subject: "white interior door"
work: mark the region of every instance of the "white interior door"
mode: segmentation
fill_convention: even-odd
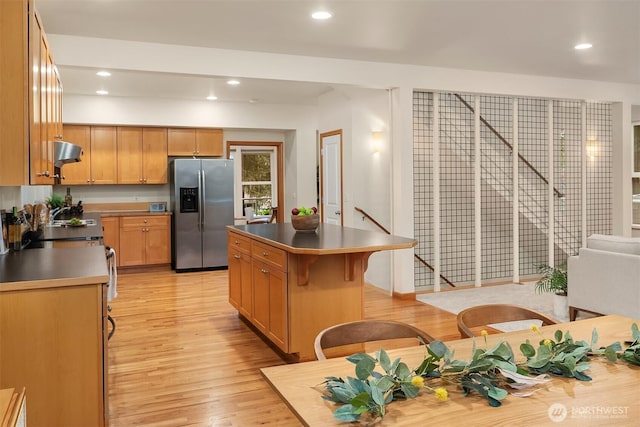
[[[343,225],[342,212],[342,130],[338,130],[320,134],[321,173],[322,217],[323,222],[338,225]]]

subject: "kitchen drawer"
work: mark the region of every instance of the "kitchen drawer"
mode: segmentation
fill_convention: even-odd
[[[169,217],[164,215],[158,216],[142,216],[120,217],[120,227],[138,227],[161,226],[169,226]]]
[[[287,253],[283,250],[255,241],[251,241],[251,251],[252,257],[267,263],[283,271],[287,271]]]
[[[251,253],[251,239],[247,238],[235,233],[228,233],[228,248],[234,248],[242,252],[249,254]]]

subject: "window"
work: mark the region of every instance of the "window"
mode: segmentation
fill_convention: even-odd
[[[272,206],[277,206],[278,194],[277,147],[267,146],[236,146],[230,147],[230,158],[234,160],[235,202],[235,217],[242,217],[248,215],[246,208],[252,208],[255,216],[270,216]]]

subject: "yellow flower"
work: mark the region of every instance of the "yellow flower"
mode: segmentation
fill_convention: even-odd
[[[411,383],[415,386],[421,388],[424,386],[424,381],[423,377],[419,376],[416,376],[412,378]]]
[[[552,343],[550,339],[544,339],[543,344],[546,346],[551,346]]]
[[[540,328],[536,325],[534,324],[530,326],[530,330],[534,332],[540,332]]]
[[[485,337],[489,335],[487,331],[483,329],[482,331],[481,329],[481,334],[484,338]]]
[[[440,400],[441,401],[446,401],[448,398],[448,394],[447,390],[441,387],[435,389],[434,392],[436,399]]]

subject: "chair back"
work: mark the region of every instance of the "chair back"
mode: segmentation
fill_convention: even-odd
[[[316,356],[318,360],[323,360],[327,358],[323,350],[335,347],[377,341],[405,338],[420,338],[425,344],[435,340],[429,334],[411,325],[400,322],[388,320],[364,320],[360,321],[348,322],[329,327],[320,332],[316,337],[314,345]]]
[[[490,304],[471,307],[460,312],[457,316],[457,321],[458,329],[462,338],[477,336],[471,329],[475,327],[484,326],[491,324],[524,320],[541,320],[543,325],[551,325],[559,323],[556,319],[532,309],[523,306],[508,304]]]

